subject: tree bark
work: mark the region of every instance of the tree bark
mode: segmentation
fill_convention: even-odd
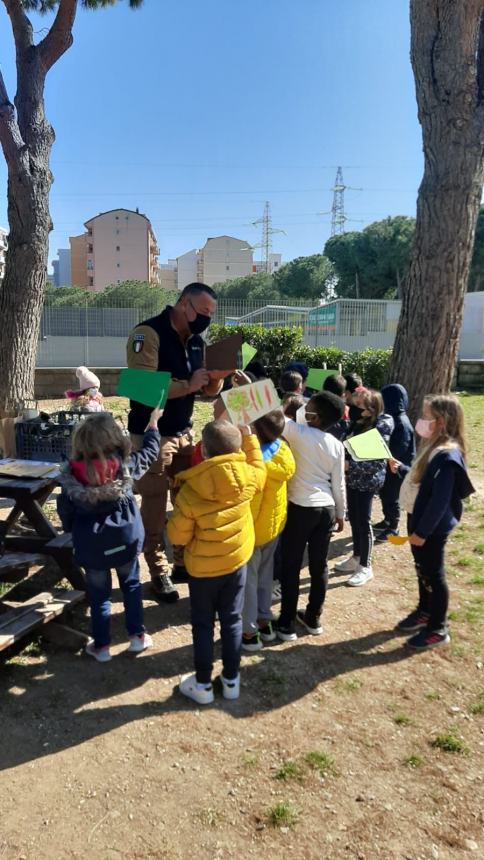
[[[423,397],[430,392],[447,392],[451,386],[456,364],[464,301],[472,257],[475,231],[484,178],[484,95],[483,88],[484,48],[482,16],[484,3],[479,0],[411,0],[412,62],[415,77],[419,119],[423,133],[424,175],[418,192],[416,229],[411,263],[404,283],[402,308],[391,363],[391,379],[402,383],[409,390],[411,415],[415,416],[419,411]]]
[[[17,87],[14,106],[10,101],[0,73],[0,139],[8,168],[8,219],[10,228],[4,280],[0,288],[0,416],[15,413],[20,401],[33,398],[38,337],[47,275],[49,233],[52,227],[49,209],[49,194],[53,179],[49,166],[54,133],[45,116],[44,103],[45,78],[48,70],[73,41],[71,32],[78,0],[61,0],[54,23],[45,39],[37,47],[33,42],[33,30],[19,0],[3,0],[11,22],[16,47]]]

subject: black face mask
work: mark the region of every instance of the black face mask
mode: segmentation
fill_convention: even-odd
[[[211,321],[211,317],[203,314],[197,313],[196,319],[192,321],[188,321],[189,328],[192,334],[200,334],[207,329]]]

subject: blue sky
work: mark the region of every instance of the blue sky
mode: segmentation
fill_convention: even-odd
[[[51,165],[56,179],[50,196],[53,222],[50,260],[58,247],[68,247],[68,236],[78,234],[89,217],[114,207],[139,208],[151,219],[160,245],[160,262],[202,245],[207,237],[227,233],[257,244],[261,230],[250,225],[262,214],[265,200],[271,203],[273,226],[286,231],[273,239],[273,250],[282,252],[284,260],[321,251],[330,233],[330,216],[316,214],[330,210],[336,165],[342,165],[346,184],[363,190],[346,192],[347,229],[360,229],[370,222],[395,214],[413,215],[422,169],[421,142],[409,56],[408,0],[145,0],[143,8],[133,13],[122,0],[115,7],[93,13],[78,12],[74,45],[49,74],[46,90],[47,114],[57,133]],[[8,20],[0,3],[0,64],[12,98],[14,90],[14,55]],[[6,168],[0,157],[0,224],[6,226]],[[52,18],[34,16],[38,33]]]

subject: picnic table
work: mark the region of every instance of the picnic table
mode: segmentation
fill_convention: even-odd
[[[60,575],[59,579],[65,577],[75,589],[85,591],[85,581],[83,573],[74,561],[72,543],[70,535],[59,532],[46,516],[43,507],[56,486],[59,473],[59,466],[53,463],[50,470],[42,477],[12,477],[1,473],[2,466],[8,466],[12,461],[0,460],[0,499],[8,499],[14,501],[14,506],[5,520],[0,522],[0,555],[12,551],[16,554],[29,556],[41,554],[52,557],[59,565]],[[11,530],[21,516],[25,517],[34,530],[35,534],[12,534]],[[25,461],[26,472],[32,466],[32,461]],[[15,460],[16,464],[21,465],[23,461]]]

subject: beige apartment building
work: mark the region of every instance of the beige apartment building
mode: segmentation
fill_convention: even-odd
[[[100,291],[111,285],[130,280],[146,281],[154,285],[159,283],[158,248],[155,235],[149,220],[145,215],[135,211],[122,208],[102,213],[85,222],[86,233],[70,238],[71,260],[71,286],[83,287],[93,291]]]
[[[210,286],[253,274],[253,254],[251,245],[246,241],[225,235],[208,239],[202,249],[194,249],[177,258],[177,279],[178,289],[182,289],[188,284],[194,281],[202,282]]]

